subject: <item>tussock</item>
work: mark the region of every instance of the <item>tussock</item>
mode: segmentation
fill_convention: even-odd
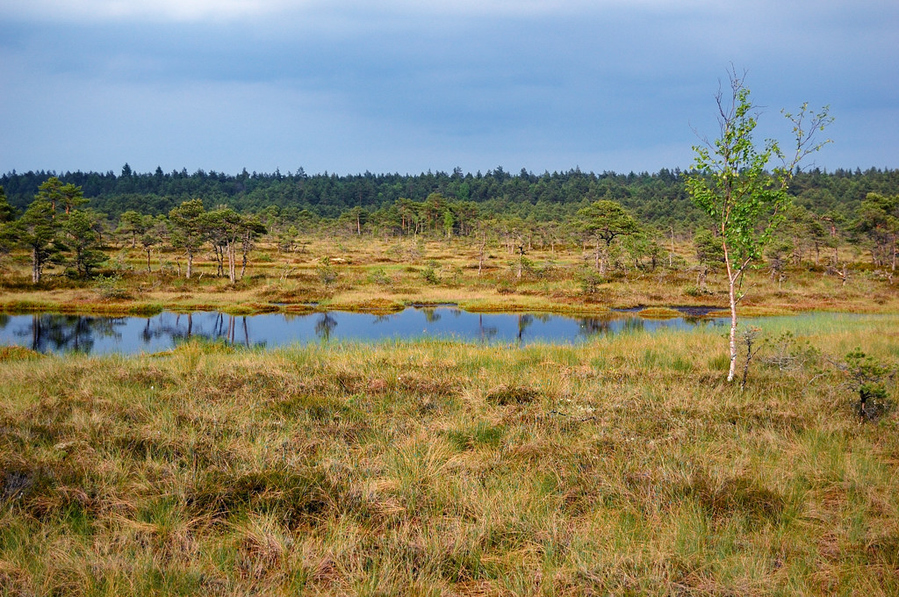
[[[270,352],[243,351],[216,344],[190,343],[151,358],[83,357],[9,358],[0,366],[0,585],[5,594],[137,595],[252,594],[588,595],[593,594],[897,594],[899,436],[895,411],[874,423],[860,423],[838,370],[819,360],[784,369],[758,361],[744,392],[725,383],[715,363],[726,347],[714,333],[672,331],[605,338],[578,347],[536,346],[499,352],[487,347],[434,341],[296,347]],[[890,361],[893,347],[879,328],[850,321],[806,335],[823,354],[840,346],[862,346],[879,360]]]

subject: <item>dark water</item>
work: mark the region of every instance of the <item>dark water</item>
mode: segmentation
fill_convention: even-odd
[[[660,321],[642,319],[631,313],[619,313],[604,317],[572,317],[542,314],[482,314],[470,313],[451,307],[411,308],[397,314],[377,315],[341,312],[316,313],[304,315],[266,314],[247,316],[232,316],[215,312],[201,312],[190,314],[163,313],[152,317],[102,317],[47,314],[13,316],[0,314],[0,344],[15,344],[46,353],[80,352],[93,354],[154,352],[170,349],[178,342],[190,338],[221,340],[249,347],[274,347],[295,343],[338,341],[369,341],[422,338],[445,338],[471,342],[527,344],[537,342],[564,344],[582,342],[596,336],[664,328],[685,328],[720,324],[720,320],[699,319],[689,312],[682,317]]]

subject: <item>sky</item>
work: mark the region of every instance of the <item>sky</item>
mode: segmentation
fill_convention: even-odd
[[[834,122],[821,137],[834,140],[805,164],[825,168],[899,168],[899,3],[894,0],[743,0],[452,0],[0,0],[0,173],[31,170],[119,172],[126,162],[137,172],[186,170],[271,172],[398,173],[505,170],[650,172],[692,166],[693,146],[718,135],[715,97],[731,70],[743,77],[759,110],[758,144],[771,137],[788,144],[792,129],[780,110],[795,111],[805,101],[814,109],[828,104]]]

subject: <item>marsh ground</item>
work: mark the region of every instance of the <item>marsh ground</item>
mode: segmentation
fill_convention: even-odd
[[[847,274],[803,265],[774,276],[761,269],[746,279],[743,314],[819,310],[885,313],[872,319],[824,318],[790,331],[775,318],[767,324],[744,391],[723,381],[728,360],[725,342],[714,330],[625,334],[572,347],[538,345],[520,348],[429,342],[312,345],[265,352],[243,351],[225,345],[188,342],[169,352],[143,357],[44,357],[16,347],[0,350],[0,595],[294,594],[353,595],[658,595],[899,594],[899,417],[888,407],[865,419],[858,415],[859,393],[845,367],[847,354],[858,346],[877,363],[895,371],[899,350],[898,285],[857,260]],[[217,309],[238,313],[318,309],[395,310],[407,304],[452,302],[471,310],[600,312],[613,307],[726,304],[722,277],[713,272],[703,284],[683,247],[678,267],[628,268],[596,280],[580,250],[532,251],[518,278],[518,257],[494,248],[478,276],[478,248],[464,242],[351,239],[314,241],[297,254],[259,248],[244,278],[233,285],[215,275],[214,263],[202,259],[195,280],[179,278],[175,254],[153,254],[151,274],[138,251],[116,250],[104,278],[84,283],[55,274],[36,288],[27,281],[27,255],[4,257],[0,301],[6,311],[136,312]],[[897,390],[884,373],[879,404],[895,404]]]
[[[535,346],[511,349],[436,342],[297,347],[269,352],[240,351],[220,344],[187,343],[168,353],[142,358],[41,357],[23,349],[7,349],[0,364],[0,590],[5,595],[292,594],[353,595],[661,595],[896,594],[899,590],[899,420],[892,410],[864,422],[842,363],[846,353],[861,345],[877,362],[895,364],[899,356],[899,318],[882,316],[872,319],[824,318],[786,335],[775,319],[765,333],[773,341],[754,361],[745,392],[723,381],[727,358],[724,340],[712,331],[637,333],[599,339],[579,347]]]
[[[455,303],[471,311],[504,311],[600,312],[607,309],[638,306],[699,305],[727,306],[726,286],[722,272],[712,272],[702,281],[690,245],[678,246],[670,267],[666,256],[653,269],[646,258],[641,268],[626,264],[602,278],[592,268],[592,250],[571,246],[529,250],[523,259],[500,246],[491,247],[480,260],[480,247],[466,239],[435,240],[350,237],[338,239],[317,239],[288,254],[266,244],[253,251],[245,276],[233,284],[218,275],[210,255],[201,255],[195,264],[197,272],[190,281],[181,276],[183,256],[173,253],[153,253],[150,272],[146,272],[146,258],[139,249],[108,250],[110,260],[102,279],[84,282],[66,278],[58,268],[40,286],[31,285],[27,254],[6,256],[0,281],[0,307],[11,312],[40,310],[137,313],[171,309],[182,311],[212,309],[238,313],[284,310],[328,309],[390,311],[415,303]],[[846,253],[839,258],[852,265],[845,271],[807,264],[772,274],[770,267],[751,272],[742,285],[747,294],[741,305],[746,313],[793,313],[805,310],[899,312],[899,284],[891,284],[888,271],[869,267],[859,256]]]

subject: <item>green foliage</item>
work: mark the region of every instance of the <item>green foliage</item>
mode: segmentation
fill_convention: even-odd
[[[51,263],[59,262],[62,258],[62,245],[58,239],[59,227],[59,221],[55,216],[55,212],[51,203],[45,199],[38,197],[28,208],[20,219],[11,224],[9,229],[11,237],[15,239],[16,243],[30,251],[32,263],[32,283],[39,283],[45,266]]]
[[[197,246],[202,238],[203,228],[202,218],[205,211],[202,199],[185,200],[179,207],[173,209],[169,214],[169,223],[172,229],[172,240],[176,247]]]
[[[711,269],[715,269],[721,266],[724,262],[724,252],[721,239],[716,237],[710,230],[698,230],[694,236],[693,243],[695,249],[696,257],[700,264]]]
[[[186,278],[192,278],[193,253],[203,244],[205,233],[203,215],[205,211],[202,199],[193,199],[184,202],[178,207],[171,210],[169,214],[170,240],[173,247],[177,249],[185,249],[187,256],[187,263]]]
[[[437,272],[437,267],[435,263],[429,262],[426,266],[420,273],[421,278],[428,284],[436,285],[440,283],[440,278]]]
[[[605,275],[612,248],[612,243],[616,238],[630,236],[639,232],[639,226],[630,214],[617,202],[606,200],[600,200],[578,211],[579,223],[580,230],[592,238],[595,244],[595,254],[594,265],[601,275]]]
[[[330,286],[338,279],[339,274],[331,262],[330,258],[324,256],[316,266],[316,273],[320,282],[326,286]]]
[[[388,286],[393,284],[393,279],[386,271],[384,268],[380,267],[369,272],[366,279],[371,283],[377,284],[383,286]]]
[[[733,101],[728,107],[719,94],[718,103],[720,115],[721,135],[712,146],[694,146],[696,174],[687,179],[687,188],[694,203],[708,215],[715,224],[717,233],[723,238],[732,267],[739,270],[749,262],[760,257],[762,249],[782,219],[781,213],[791,200],[785,189],[791,172],[781,169],[769,174],[767,170],[772,157],[781,155],[780,146],[770,139],[760,151],[755,147],[752,134],[757,125],[756,109],[749,99],[750,92],[742,84],[742,80],[732,79]]]
[[[783,220],[783,213],[792,201],[787,189],[801,160],[830,141],[815,143],[815,135],[832,122],[826,107],[818,113],[809,113],[805,103],[797,115],[784,113],[792,123],[795,140],[795,153],[788,162],[777,141],[768,139],[760,150],[753,141],[753,133],[757,125],[757,108],[750,99],[750,90],[744,86],[744,80],[732,74],[730,80],[732,94],[729,100],[719,93],[717,100],[721,136],[713,142],[695,147],[695,174],[688,177],[686,185],[694,204],[711,218],[719,235],[723,238],[728,259],[735,270],[741,270],[750,262],[760,258],[764,246],[769,242],[774,231]],[[774,158],[782,160],[781,165],[768,170]]]
[[[765,339],[766,355],[760,360],[766,365],[784,372],[797,370],[819,362],[821,358],[821,351],[812,345],[808,339],[799,339],[790,331],[786,331],[774,339]]]
[[[523,172],[511,175],[500,169],[480,173],[430,172],[410,175],[370,173],[342,176],[329,173],[307,174],[300,169],[293,173],[242,173],[162,171],[121,175],[111,172],[73,172],[58,176],[62,183],[80,186],[96,211],[106,213],[113,219],[130,210],[152,215],[167,214],[187,198],[203,197],[209,205],[226,204],[241,213],[258,213],[263,223],[275,233],[294,225],[301,234],[313,231],[322,219],[333,220],[354,207],[362,206],[370,216],[363,228],[373,232],[402,235],[428,234],[445,236],[445,211],[436,212],[437,219],[422,220],[422,208],[431,194],[439,191],[453,217],[453,235],[470,236],[480,220],[512,216],[538,223],[572,221],[577,211],[594,198],[613,199],[631,212],[639,221],[684,235],[708,224],[705,214],[693,204],[685,190],[686,173],[665,168],[655,173],[584,172],[578,169],[538,174]],[[814,169],[794,174],[791,189],[797,202],[817,216],[836,217],[838,232],[855,219],[855,213],[868,191],[887,196],[899,194],[899,170],[871,168],[866,170],[837,169],[827,173]],[[23,212],[52,172],[34,172],[0,174],[0,181],[12,206]]]
[[[683,288],[683,293],[687,296],[693,297],[697,297],[704,296],[708,292],[701,289],[695,285],[690,285]]]
[[[132,247],[136,246],[138,238],[146,232],[148,219],[144,215],[137,211],[133,210],[128,210],[120,215],[119,220],[119,225],[115,232],[131,237],[131,243]]]
[[[4,224],[12,221],[15,216],[15,209],[9,202],[2,186],[0,186],[0,224]]]
[[[605,267],[600,267],[600,241],[605,244],[604,249],[607,253],[613,241],[617,238],[633,235],[639,232],[640,228],[636,220],[618,202],[607,200],[600,200],[578,211],[579,223],[579,228],[595,241],[597,248],[597,268],[604,272]]]
[[[61,217],[62,221],[62,230],[65,235],[68,246],[72,254],[69,263],[74,269],[76,275],[81,278],[90,277],[95,269],[99,267],[106,259],[105,254],[99,250],[100,240],[98,229],[100,225],[95,213],[77,210]]]
[[[105,276],[98,276],[95,282],[94,290],[102,299],[113,300],[124,300],[133,298],[128,290],[126,285],[119,274]]]
[[[299,238],[299,232],[295,226],[290,226],[278,232],[277,239],[277,245],[280,252],[292,252],[295,250],[297,242]]]
[[[597,291],[600,285],[606,281],[605,277],[596,270],[589,267],[581,267],[577,273],[577,281],[580,288],[581,294],[588,297],[594,295]]]
[[[899,237],[899,194],[892,196],[886,196],[875,193],[868,193],[862,202],[858,211],[857,218],[853,226],[853,231],[867,243],[876,264],[881,265],[890,264],[894,270],[896,265],[897,241]]]
[[[54,213],[61,208],[67,214],[87,202],[83,195],[82,188],[71,183],[62,183],[57,176],[52,176],[39,186],[38,193],[35,198],[50,203]]]
[[[855,405],[859,416],[866,420],[877,420],[890,411],[894,405],[889,396],[887,385],[893,378],[895,374],[894,368],[879,361],[872,356],[863,352],[859,347],[846,355],[843,365],[847,374],[849,387],[858,397],[858,401]]]

